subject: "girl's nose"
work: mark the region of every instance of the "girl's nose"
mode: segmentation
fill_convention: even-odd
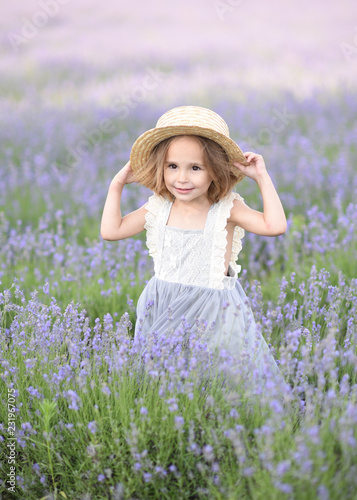
[[[181,169],[178,174],[178,181],[182,182],[186,182],[187,180],[187,174],[185,170]]]

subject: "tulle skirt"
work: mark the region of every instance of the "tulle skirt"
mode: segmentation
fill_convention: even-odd
[[[169,335],[179,331],[183,335],[196,335],[206,346],[211,359],[216,360],[212,366],[221,366],[224,371],[227,364],[225,375],[230,386],[234,387],[237,382],[243,382],[248,385],[262,388],[264,383],[275,380],[283,380],[278,366],[255,320],[247,297],[238,279],[235,279],[234,288],[226,289],[215,289],[164,281],[154,276],[150,280],[143,291],[138,301],[137,308],[137,319],[135,329],[135,337],[139,336],[143,338],[153,333],[157,335]],[[232,357],[234,362],[232,367]]]

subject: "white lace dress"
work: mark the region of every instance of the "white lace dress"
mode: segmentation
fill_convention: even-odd
[[[244,235],[244,229],[235,226],[228,276],[225,273],[225,258],[227,242],[227,234],[226,227],[234,199],[245,200],[238,194],[233,192],[209,208],[204,230],[184,230],[166,225],[172,208],[172,202],[158,195],[151,196],[146,207],[147,211],[145,228],[147,232],[147,245],[154,262],[155,275],[149,280],[138,301],[135,336],[141,335],[145,336],[149,333],[166,334],[179,330],[199,335],[208,345],[210,351],[226,349],[227,353],[236,357],[238,364],[248,366],[255,372],[255,376],[265,375],[267,364],[271,373],[280,374],[279,369],[264,339],[258,330],[246,295],[237,278],[240,268],[235,262],[242,247],[241,240]]]

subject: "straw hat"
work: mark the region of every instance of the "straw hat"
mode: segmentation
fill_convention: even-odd
[[[206,108],[194,106],[182,106],[171,109],[160,117],[155,128],[149,130],[142,134],[135,142],[132,148],[130,156],[130,164],[134,174],[140,172],[149,158],[151,152],[156,145],[167,138],[179,135],[196,135],[208,138],[219,144],[226,152],[231,164],[231,168],[237,179],[237,184],[246,176],[232,165],[235,160],[247,166],[248,163],[240,148],[229,136],[229,130],[225,121],[216,113]]]

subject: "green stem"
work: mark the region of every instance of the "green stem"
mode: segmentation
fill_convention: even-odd
[[[45,400],[41,403],[40,408],[43,414],[43,422],[45,431],[45,435],[46,445],[48,457],[49,465],[55,496],[57,492],[57,486],[54,477],[54,471],[52,459],[50,440],[50,422],[56,411],[56,404],[52,401]]]

